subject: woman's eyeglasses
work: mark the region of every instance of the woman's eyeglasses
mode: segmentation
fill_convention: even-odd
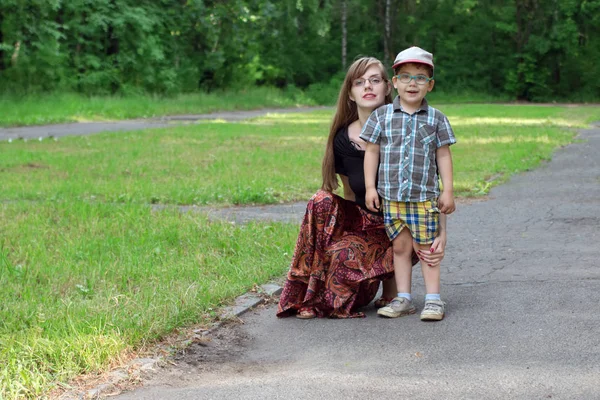
[[[362,87],[366,84],[367,80],[372,86],[376,86],[382,83],[383,81],[382,77],[376,76],[372,76],[374,77],[367,78],[363,78],[355,79],[353,82],[353,86],[356,87]]]

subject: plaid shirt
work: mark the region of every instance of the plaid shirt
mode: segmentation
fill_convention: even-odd
[[[445,115],[438,110],[429,106],[425,98],[418,110],[411,115],[404,111],[400,104],[400,100],[397,95],[392,104],[388,104],[378,108],[370,116],[363,128],[360,136],[363,140],[380,145],[380,162],[378,176],[378,192],[381,197],[390,201],[405,202],[419,202],[438,198],[440,193],[436,159],[436,149],[441,146],[455,144],[456,140],[449,122]]]

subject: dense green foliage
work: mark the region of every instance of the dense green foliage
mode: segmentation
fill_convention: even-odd
[[[26,93],[44,91],[76,91],[87,94],[176,93],[258,85],[328,88],[338,85],[343,67],[358,55],[375,55],[389,64],[400,49],[417,44],[433,52],[437,63],[436,74],[438,90],[445,92],[479,91],[528,100],[596,100],[600,93],[600,83],[594,76],[600,57],[600,0],[244,0],[215,1],[196,0],[0,0],[0,93]],[[346,43],[347,61],[343,56],[343,43]]]

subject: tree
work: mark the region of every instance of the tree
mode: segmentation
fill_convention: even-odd
[[[349,62],[359,56],[376,56],[390,67],[396,52],[417,44],[435,54],[437,90],[468,90],[510,95],[516,99],[541,101],[556,98],[596,99],[600,93],[595,73],[600,57],[600,0],[184,0],[1,0],[0,5],[0,90],[13,92],[75,90],[85,93],[172,93],[261,85],[306,87],[318,83],[335,85]]]

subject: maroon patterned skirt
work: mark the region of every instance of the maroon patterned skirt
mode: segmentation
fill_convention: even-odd
[[[382,217],[369,213],[354,203],[329,192],[319,191],[309,201],[297,242],[285,285],[281,295],[277,313],[278,318],[295,314],[300,307],[314,307],[318,317],[347,318],[364,317],[363,313],[355,311],[372,301],[378,290],[380,281],[393,276],[393,259],[391,243],[385,232]]]

